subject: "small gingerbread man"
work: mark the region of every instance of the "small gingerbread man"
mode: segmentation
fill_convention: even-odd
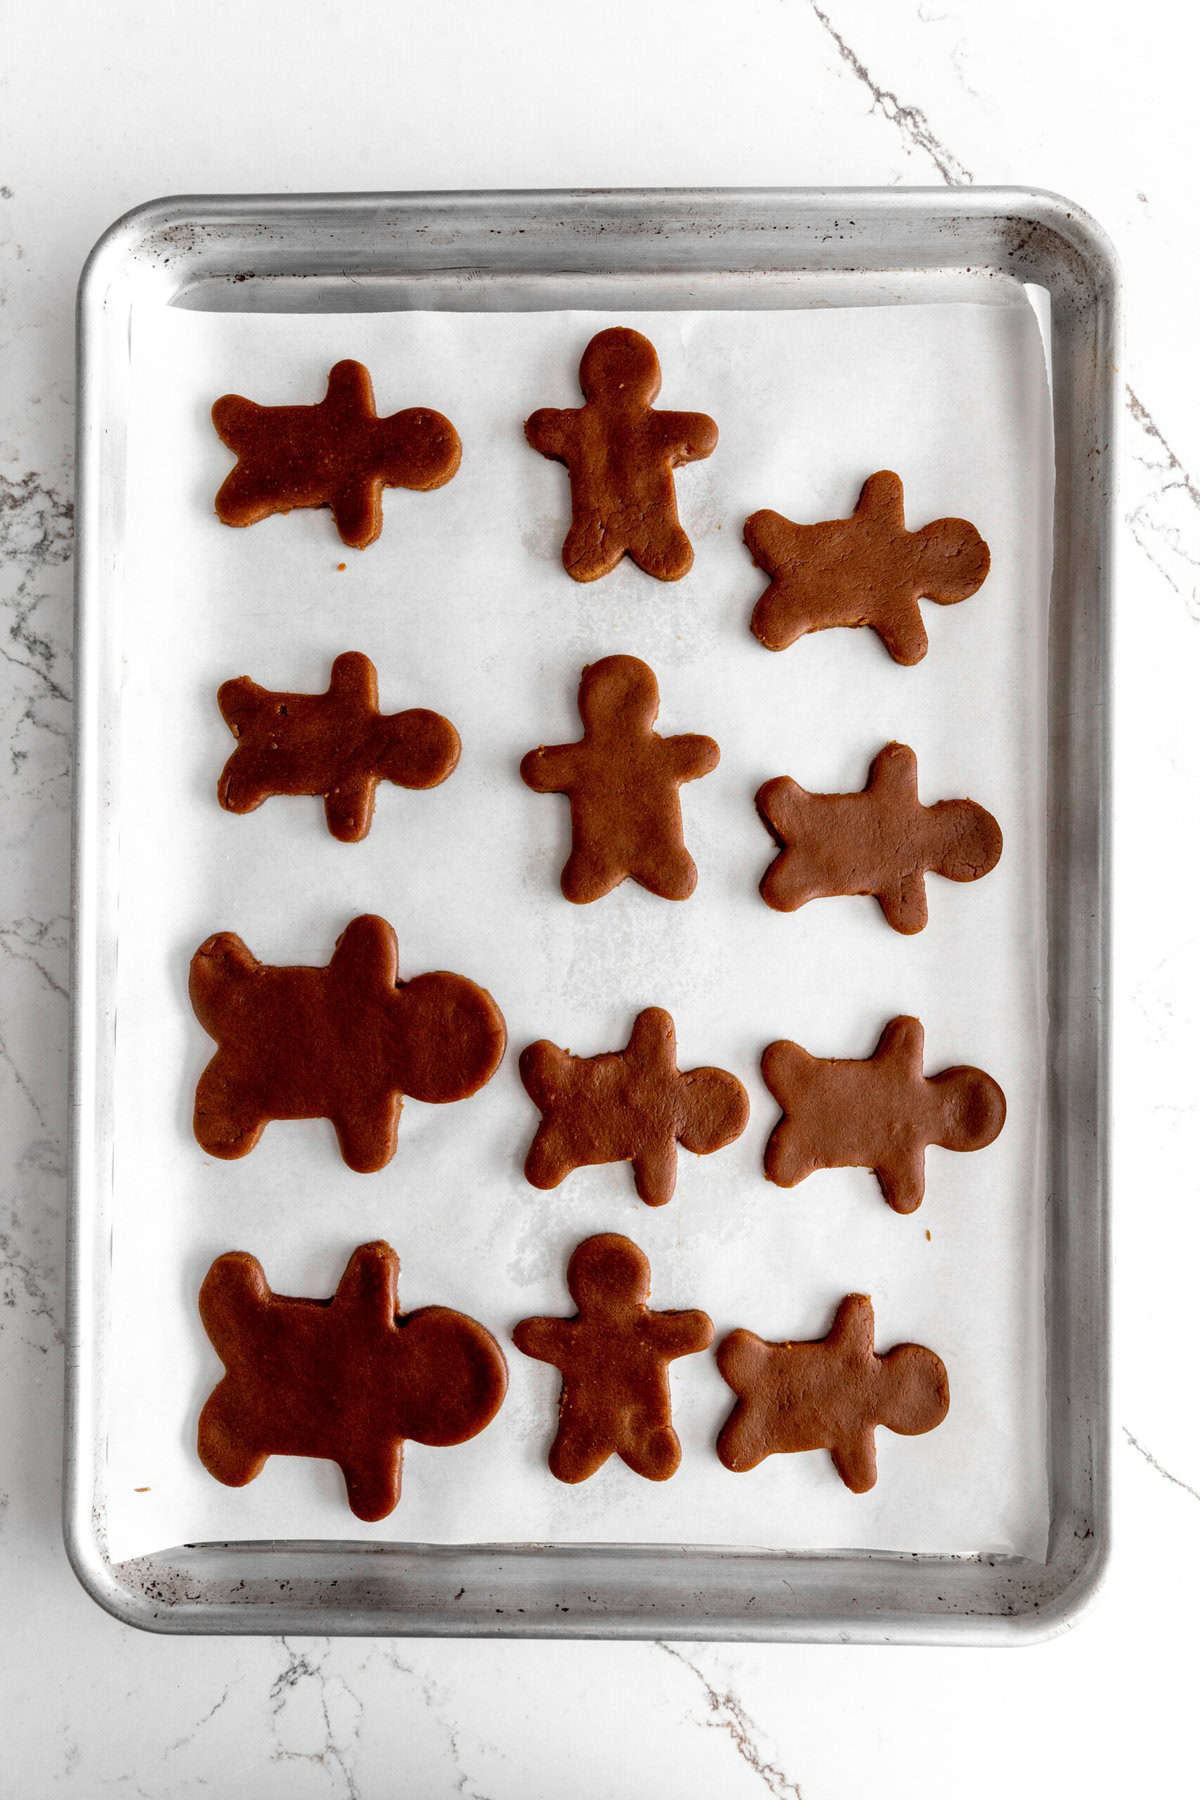
[[[900,1016],[887,1024],[871,1059],[818,1059],[790,1040],[769,1044],[762,1057],[762,1077],[784,1113],[768,1141],[765,1157],[766,1177],[776,1185],[792,1187],[819,1168],[848,1167],[873,1168],[886,1202],[898,1213],[911,1213],[921,1205],[925,1190],[925,1154],[930,1144],[965,1153],[984,1148],[996,1139],[1005,1122],[1006,1102],[1000,1086],[990,1075],[973,1066],[955,1066],[927,1079],[923,1073],[924,1030],[918,1018]]]
[[[388,486],[428,492],[449,482],[461,462],[461,443],[454,426],[441,413],[416,406],[383,418],[377,416],[369,371],[357,361],[343,360],[330,369],[325,398],[313,405],[265,406],[233,393],[220,397],[212,407],[213,428],[239,459],[217,493],[214,509],[223,523],[241,528],[292,509],[329,506],[342,542],[362,550],[377,539],[382,529],[382,490]]]
[[[521,1321],[513,1331],[513,1341],[525,1355],[558,1367],[563,1374],[558,1429],[549,1456],[549,1468],[558,1480],[573,1484],[588,1479],[615,1453],[636,1473],[657,1482],[673,1475],[682,1459],[679,1440],[672,1426],[668,1370],[671,1360],[706,1349],[714,1336],[711,1319],[702,1311],[652,1312],[647,1305],[651,1282],[648,1258],[632,1241],[618,1234],[601,1234],[581,1242],[568,1262],[567,1285],[579,1311],[572,1318],[534,1317]]]
[[[600,898],[628,877],[662,898],[684,900],[695,890],[697,869],[684,844],[679,785],[708,774],[719,763],[720,749],[711,738],[692,734],[663,739],[652,729],[659,710],[659,690],[653,670],[634,656],[616,654],[584,668],[577,699],[585,734],[579,742],[531,750],[521,762],[521,778],[537,793],[566,793],[570,799],[573,847],[560,879],[565,898],[580,905]]]
[[[910,533],[905,527],[903,487],[899,475],[884,469],[865,481],[851,518],[800,525],[771,510],[760,510],[746,520],[743,537],[755,563],[772,578],[754,608],[751,625],[754,634],[769,650],[783,650],[804,634],[833,627],[872,627],[896,662],[912,666],[925,656],[929,642],[918,603],[922,598],[946,605],[962,601],[978,591],[990,568],[989,549],[975,527],[966,520],[946,516]]]
[[[656,411],[652,404],[662,385],[656,348],[644,335],[627,328],[610,328],[595,335],[584,352],[578,372],[585,405],[577,409],[539,409],[526,421],[525,434],[532,448],[566,465],[571,481],[572,523],[561,552],[565,570],[578,582],[589,582],[610,573],[625,555],[658,580],[675,581],[687,573],[693,562],[692,546],[678,519],[672,469],[710,455],[717,444],[717,426],[707,415]]]
[[[874,1313],[869,1295],[851,1294],[840,1302],[832,1329],[821,1341],[771,1343],[742,1328],[724,1337],[715,1354],[719,1370],[739,1399],[718,1436],[717,1455],[731,1472],[748,1472],[770,1454],[829,1449],[840,1478],[853,1493],[869,1492],[877,1480],[875,1430],[880,1424],[902,1435],[921,1435],[939,1426],[950,1408],[946,1367],[935,1353],[923,1345],[904,1342],[880,1357],[874,1350]]]
[[[647,1205],[658,1206],[670,1201],[676,1185],[677,1142],[697,1155],[708,1155],[734,1141],[746,1127],[750,1105],[742,1082],[725,1070],[708,1067],[681,1072],[677,1066],[674,1022],[667,1011],[650,1007],[638,1014],[626,1050],[584,1058],[573,1054],[544,1039],[527,1047],[520,1057],[520,1077],[543,1118],[525,1162],[526,1179],[537,1188],[554,1188],[578,1166],[621,1161],[632,1161],[637,1194]]]
[[[766,781],[755,796],[759,815],[781,848],[759,885],[764,901],[775,910],[792,912],[814,898],[843,895],[875,895],[890,927],[904,935],[922,931],[928,919],[925,874],[929,870],[955,882],[971,882],[989,873],[1000,857],[1003,839],[995,818],[976,802],[966,799],[944,800],[925,807],[918,798],[916,754],[908,746],[893,742],[881,749],[872,762],[866,789],[848,794],[812,794],[787,776]]]
[[[441,715],[421,707],[386,716],[379,711],[376,669],[365,654],[346,651],[333,662],[328,691],[317,695],[266,690],[246,676],[223,682],[217,695],[220,712],[238,742],[219,779],[218,798],[222,808],[237,815],[252,812],[273,795],[302,795],[323,797],[328,830],[341,842],[358,842],[370,829],[378,781],[383,780],[411,789],[431,789],[446,780],[458,763],[461,746],[455,727]]]

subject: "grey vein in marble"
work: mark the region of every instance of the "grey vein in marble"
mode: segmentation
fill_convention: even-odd
[[[902,103],[894,92],[884,88],[875,81],[861,59],[836,29],[826,13],[810,0],[811,10],[837,48],[838,54],[854,75],[868,90],[872,97],[872,105],[900,130],[908,149],[928,155],[946,185],[969,185],[975,177],[935,135],[926,116],[919,108]]]
[[[1150,1466],[1170,1483],[1179,1487],[1200,1502],[1200,1491],[1168,1470],[1126,1427],[1122,1426],[1122,1430],[1129,1443],[1146,1461]]]
[[[306,1640],[307,1649],[296,1651],[285,1637],[278,1641],[288,1661],[269,1689],[271,1728],[275,1741],[272,1760],[278,1762],[305,1762],[318,1767],[329,1777],[331,1792],[341,1800],[361,1800],[361,1791],[348,1754],[358,1737],[364,1709],[362,1703],[339,1674],[328,1674],[324,1666],[331,1649],[329,1639]],[[284,1734],[303,1733],[306,1722],[302,1708],[315,1697],[318,1713],[317,1732],[324,1737],[315,1750],[291,1748],[284,1740]],[[340,1700],[349,1700],[352,1709],[349,1719],[333,1717]]]
[[[703,1721],[706,1727],[727,1733],[739,1756],[759,1778],[775,1800],[803,1800],[802,1791],[776,1764],[767,1762],[754,1737],[757,1728],[732,1689],[721,1692],[711,1683],[698,1664],[676,1647],[663,1641],[656,1641],[656,1648],[680,1663],[693,1674],[702,1686],[711,1716]]]

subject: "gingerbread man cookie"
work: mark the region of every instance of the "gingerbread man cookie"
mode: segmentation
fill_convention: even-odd
[[[905,529],[902,482],[894,472],[880,471],[866,479],[852,517],[801,526],[768,509],[756,512],[745,522],[744,539],[756,565],[772,578],[752,613],[752,632],[769,649],[782,650],[806,633],[833,627],[872,627],[897,663],[913,665],[925,656],[929,644],[917,601],[923,598],[947,605],[961,601],[978,591],[989,570],[989,549],[973,525],[958,518],[941,518],[913,533]]]
[[[216,696],[223,718],[238,742],[219,779],[218,796],[221,806],[232,813],[250,813],[272,795],[322,796],[329,832],[342,842],[363,840],[371,827],[377,783],[382,779],[410,789],[429,789],[445,781],[457,765],[461,747],[457,731],[443,716],[422,708],[386,716],[379,712],[376,669],[368,657],[349,651],[333,661],[328,691],[315,695],[268,691],[246,676],[224,682]]]
[[[896,1212],[909,1213],[920,1207],[925,1191],[925,1151],[930,1144],[957,1151],[981,1150],[995,1140],[1004,1124],[1007,1103],[998,1084],[978,1067],[954,1066],[927,1080],[923,1074],[924,1030],[918,1019],[900,1016],[886,1025],[873,1056],[867,1061],[815,1058],[790,1040],[769,1044],[762,1057],[762,1077],[784,1113],[768,1141],[764,1162],[768,1180],[791,1188],[819,1168],[860,1167],[874,1169],[885,1200]]]
[[[906,935],[922,931],[928,918],[924,873],[931,871],[957,882],[971,882],[989,873],[1000,857],[1003,842],[1000,828],[990,813],[970,799],[946,800],[926,808],[918,800],[916,755],[909,747],[893,742],[881,749],[872,762],[866,789],[851,794],[813,794],[786,776],[766,781],[755,796],[758,813],[782,850],[759,883],[762,897],[774,910],[792,912],[814,898],[838,895],[875,895],[890,927]]]
[[[239,459],[216,495],[215,510],[225,524],[242,527],[297,508],[330,506],[339,535],[347,545],[365,550],[382,532],[382,488],[399,487],[428,492],[451,480],[461,461],[461,442],[450,420],[428,408],[416,407],[382,418],[377,417],[370,375],[360,363],[344,359],[330,371],[325,399],[313,405],[264,406],[237,395],[223,395],[212,407],[213,424],[222,441]]]
[[[651,1285],[649,1259],[632,1241],[618,1234],[601,1234],[581,1242],[568,1263],[567,1287],[579,1311],[572,1318],[536,1317],[522,1320],[513,1331],[513,1341],[524,1354],[557,1367],[563,1373],[558,1428],[549,1456],[549,1468],[558,1480],[573,1484],[588,1479],[615,1453],[636,1473],[652,1480],[665,1480],[675,1473],[681,1457],[679,1440],[672,1427],[668,1367],[671,1360],[706,1349],[713,1339],[712,1321],[702,1311],[652,1312],[647,1305]]]
[[[200,1291],[202,1324],[227,1371],[204,1405],[199,1422],[198,1453],[206,1469],[225,1485],[244,1486],[256,1477],[272,1454],[328,1459],[340,1465],[353,1514],[367,1522],[386,1518],[400,1499],[404,1440],[445,1447],[465,1442],[487,1427],[506,1396],[507,1366],[497,1342],[482,1325],[452,1309],[430,1305],[406,1315],[397,1313],[398,1256],[386,1242],[374,1242],[355,1249],[332,1299],[291,1298],[272,1293],[258,1259],[244,1252],[230,1252],[214,1261]]]
[[[507,1042],[504,1019],[489,993],[461,975],[439,971],[400,981],[396,935],[384,919],[363,914],[345,928],[328,967],[278,967],[259,963],[239,937],[227,932],[209,937],[192,958],[188,993],[197,1018],[219,1047],[196,1084],[194,1135],[208,1154],[231,1160],[252,1151],[269,1120],[327,1118],[333,1123],[345,1163],[361,1173],[381,1170],[393,1156],[403,1097],[441,1104],[469,1097],[488,1081],[500,1063]]]
[[[828,1448],[841,1480],[856,1494],[871,1490],[877,1479],[875,1431],[880,1424],[902,1435],[920,1435],[937,1427],[948,1414],[949,1381],[941,1358],[924,1346],[904,1342],[880,1357],[874,1350],[874,1313],[869,1296],[854,1293],[841,1300],[832,1329],[822,1341],[771,1343],[742,1328],[724,1337],[715,1354],[720,1374],[739,1397],[716,1442],[721,1463],[734,1472],[750,1471],[770,1455]]]
[[[718,1068],[677,1069],[674,1021],[665,1010],[650,1007],[639,1014],[625,1050],[580,1058],[544,1039],[523,1050],[519,1064],[522,1082],[543,1117],[525,1162],[526,1180],[540,1189],[554,1188],[577,1167],[610,1162],[631,1161],[638,1195],[648,1205],[659,1206],[671,1200],[676,1184],[677,1142],[699,1156],[713,1153],[741,1136],[750,1114],[745,1088],[735,1076]]]
[[[579,742],[531,750],[520,763],[521,778],[537,793],[566,793],[570,799],[573,846],[560,881],[566,899],[580,905],[598,899],[629,876],[657,896],[684,900],[694,891],[698,871],[684,844],[679,785],[708,774],[719,763],[720,751],[713,739],[695,734],[663,739],[652,728],[660,707],[655,673],[636,657],[616,654],[584,668],[577,699],[585,734]]]
[[[634,329],[610,328],[594,336],[583,355],[578,376],[586,404],[580,409],[539,409],[524,424],[529,445],[568,468],[572,498],[572,523],[563,546],[562,562],[576,582],[594,581],[612,571],[626,554],[647,573],[663,581],[679,580],[691,568],[694,551],[678,520],[672,470],[712,454],[718,435],[716,424],[707,415],[656,411],[652,404],[661,387],[661,373],[654,345]]]

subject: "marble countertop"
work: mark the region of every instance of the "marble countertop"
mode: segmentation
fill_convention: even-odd
[[[1053,9],[1031,0],[746,0],[741,6],[613,1],[593,14],[513,4],[365,5],[319,14],[268,0],[253,8],[218,0],[201,11],[62,0],[51,8],[9,8],[0,91],[0,728],[8,755],[0,806],[0,1480],[0,1672],[7,1781],[28,1800],[71,1795],[363,1797],[695,1794],[797,1799],[1175,1791],[1191,1755],[1200,1459],[1189,1308],[1165,1288],[1164,1264],[1186,1283],[1200,1249],[1197,1174],[1200,947],[1191,880],[1200,755],[1193,719],[1200,674],[1200,371],[1195,342],[1197,133],[1192,70],[1177,0],[1065,0]],[[1043,186],[1072,196],[1110,231],[1124,266],[1127,332],[1117,627],[1115,1548],[1106,1585],[1070,1633],[1038,1647],[1004,1650],[155,1638],[116,1625],[82,1592],[64,1559],[59,1527],[68,993],[74,288],[84,254],[114,216],[157,193],[391,188],[978,182]]]

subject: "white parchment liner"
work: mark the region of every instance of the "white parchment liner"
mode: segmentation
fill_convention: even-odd
[[[1046,372],[1033,310],[1011,303],[619,316],[654,339],[664,368],[663,407],[711,412],[722,433],[714,456],[677,474],[680,513],[697,555],[683,582],[659,585],[627,563],[599,584],[576,586],[557,560],[569,509],[566,473],[525,446],[521,420],[538,405],[575,405],[580,350],[611,316],[579,313],[238,316],[144,308],[135,315],[126,576],[121,598],[120,876],[112,1334],[105,1391],[109,1549],[118,1557],[189,1541],[281,1537],[464,1541],[599,1541],[1043,1554],[1046,1529],[1043,1294],[1045,648],[1053,458]],[[577,1489],[548,1475],[559,1377],[507,1341],[521,1316],[571,1311],[562,1278],[570,1249],[599,1230],[625,1231],[649,1253],[658,1307],[704,1307],[720,1334],[742,1324],[769,1338],[821,1336],[844,1292],[872,1294],[880,1348],[913,1338],[943,1355],[953,1398],[944,1426],[916,1440],[878,1432],[880,1480],[866,1497],[848,1493],[824,1453],[772,1458],[751,1475],[731,1476],[711,1448],[731,1400],[709,1354],[677,1362],[671,1385],[684,1462],[669,1483],[640,1480],[616,1459]],[[507,1349],[509,1400],[486,1433],[456,1450],[408,1446],[401,1506],[380,1526],[354,1520],[334,1465],[277,1457],[247,1490],[225,1490],[200,1467],[193,1444],[200,1405],[221,1371],[196,1317],[195,1295],[211,1259],[231,1247],[255,1252],[278,1292],[329,1295],[353,1246],[382,1236],[401,1253],[403,1308],[440,1301],[483,1320]],[[212,1049],[186,1003],[190,952],[214,929],[232,929],[270,963],[325,962],[349,918],[379,911],[397,928],[403,973],[453,968],[489,986],[509,1022],[510,1054],[481,1095],[448,1108],[406,1103],[395,1161],[374,1177],[344,1168],[326,1122],[274,1124],[243,1162],[208,1160],[190,1135],[193,1083]],[[569,839],[566,802],[525,790],[516,770],[526,748],[579,735],[574,693],[584,663],[618,650],[645,658],[660,678],[662,732],[706,731],[722,746],[720,770],[683,790],[687,840],[701,871],[694,898],[672,905],[628,884],[597,904],[571,907],[557,887]],[[928,1072],[965,1060],[990,1070],[1008,1094],[1007,1129],[984,1153],[929,1152],[926,1204],[909,1218],[890,1212],[868,1171],[823,1171],[789,1192],[765,1182],[761,1151],[778,1113],[757,1072],[763,1045],[788,1035],[819,1055],[868,1056],[886,1019],[903,1011],[925,1021]],[[932,648],[917,668],[895,666],[871,632],[827,631],[774,656],[746,628],[762,580],[741,543],[742,521],[761,506],[806,522],[849,513],[864,475],[884,466],[902,473],[910,527],[949,513],[973,519],[992,547],[992,572],[978,596],[956,607],[924,607]],[[452,417],[465,445],[460,474],[436,494],[386,493],[383,537],[364,554],[343,548],[325,510],[229,531],[214,518],[211,498],[231,463],[207,417],[213,398],[232,389],[267,403],[315,401],[339,357],[369,365],[381,413],[422,402]],[[924,801],[969,794],[997,814],[1006,840],[997,871],[969,887],[930,878],[930,925],[914,939],[889,931],[873,899],[828,900],[779,916],[756,893],[772,847],[752,804],[762,779],[786,772],[814,791],[860,788],[875,750],[894,737],[915,747]],[[554,1193],[533,1190],[520,1169],[537,1118],[516,1074],[519,1048],[541,1035],[586,1054],[623,1045],[635,1012],[650,1003],[674,1013],[683,1067],[712,1062],[737,1072],[752,1096],[751,1125],[737,1145],[705,1160],[682,1153],[676,1198],[658,1211],[638,1203],[627,1166],[579,1171]],[[325,832],[320,801],[275,799],[243,819],[218,809],[215,780],[233,745],[214,704],[219,682],[242,672],[271,687],[315,692],[345,648],[374,658],[385,710],[430,705],[451,717],[464,740],[459,770],[429,794],[382,787],[370,838],[346,847]]]

